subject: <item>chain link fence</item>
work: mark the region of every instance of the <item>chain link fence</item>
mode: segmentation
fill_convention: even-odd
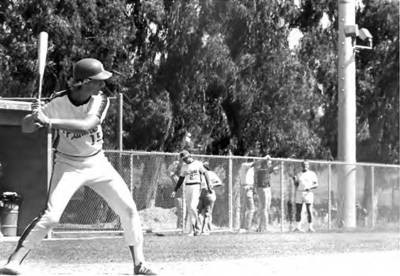
[[[178,160],[178,154],[107,150],[106,154],[110,161],[123,177],[136,203],[144,230],[149,231],[185,231],[189,228],[185,223],[185,207],[181,192],[175,200],[169,196],[176,185],[170,174],[174,161]],[[400,165],[357,164],[350,167],[356,172],[356,213],[357,227],[369,229],[398,229],[400,225]],[[236,231],[243,227],[245,209],[244,196],[244,189],[240,182],[239,171],[242,164],[247,161],[247,157],[194,155],[195,159],[209,162],[211,170],[215,171],[225,185],[216,189],[217,199],[214,206],[212,222],[214,230]],[[310,167],[318,176],[319,186],[314,192],[314,227],[319,231],[339,230],[343,225],[342,212],[343,194],[339,176],[342,169],[348,165],[338,162],[316,161],[310,160]],[[54,231],[60,232],[73,231],[121,231],[121,225],[118,217],[111,209],[104,200],[89,188],[84,187],[77,191],[69,203],[61,219],[60,224]],[[270,210],[269,231],[274,232],[291,231],[294,218],[293,206],[294,202],[294,185],[292,176],[301,171],[301,160],[272,158],[273,164],[277,169],[271,176],[272,201]],[[258,215],[256,211],[252,226],[257,226]],[[254,195],[256,210],[258,206],[258,196]],[[260,159],[254,157],[252,161]]]

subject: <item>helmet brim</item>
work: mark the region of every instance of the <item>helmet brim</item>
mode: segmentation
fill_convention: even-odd
[[[89,79],[96,80],[106,80],[110,78],[113,74],[110,72],[106,70],[103,70],[103,71],[93,76],[89,77]]]

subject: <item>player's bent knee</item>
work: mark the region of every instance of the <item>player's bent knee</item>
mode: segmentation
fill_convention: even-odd
[[[128,206],[126,207],[125,207],[120,215],[120,216],[129,218],[131,219],[137,216],[138,216],[138,214],[137,210],[135,206]]]
[[[51,228],[55,227],[59,222],[60,218],[60,216],[52,213],[46,213],[41,219],[40,221],[45,227],[50,229]]]

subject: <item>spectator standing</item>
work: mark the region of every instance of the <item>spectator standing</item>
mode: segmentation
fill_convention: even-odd
[[[255,210],[254,195],[254,164],[252,159],[248,159],[247,161],[241,164],[239,171],[240,183],[244,196],[244,211],[245,209],[244,216],[244,221],[243,225],[246,232],[251,230]]]
[[[185,200],[187,211],[188,218],[190,222],[191,226],[190,230],[189,235],[198,235],[199,233],[198,224],[199,226],[198,219],[197,208],[199,203],[200,193],[202,178],[204,175],[206,182],[207,188],[209,193],[211,193],[210,182],[207,170],[204,167],[202,162],[193,159],[191,155],[187,150],[183,150],[180,154],[180,158],[183,162],[183,164],[178,181],[174,190],[171,195],[171,197],[175,198],[177,192],[184,181],[185,183]]]
[[[306,204],[307,218],[309,229],[307,229],[311,232],[315,232],[315,230],[312,223],[313,219],[313,215],[312,214],[313,210],[314,195],[312,190],[318,188],[318,181],[316,173],[309,168],[309,164],[308,160],[303,160],[302,165],[302,171],[294,177],[295,192],[296,212],[296,223],[294,231],[303,231],[300,227],[301,217],[303,204]]]
[[[214,171],[210,170],[209,163],[204,161],[203,166],[208,172],[209,179],[210,181],[211,193],[210,193],[206,183],[205,178],[201,185],[201,190],[198,208],[198,212],[200,227],[199,227],[201,234],[205,235],[209,235],[211,230],[212,220],[212,215],[213,209],[216,199],[216,194],[215,189],[222,186],[223,183],[219,177]]]
[[[254,183],[258,197],[259,220],[259,224],[257,230],[259,232],[263,232],[267,230],[269,222],[269,215],[271,203],[272,196],[271,191],[271,176],[274,172],[275,168],[273,168],[271,159],[269,155],[266,155],[263,160],[256,162],[254,169]]]

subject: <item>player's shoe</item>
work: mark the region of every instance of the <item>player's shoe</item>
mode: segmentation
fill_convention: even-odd
[[[310,225],[308,231],[311,232],[315,232],[315,230],[312,225]]]
[[[12,265],[9,263],[0,268],[0,275],[20,275],[21,273],[19,268],[20,267],[16,265]]]
[[[135,266],[134,269],[134,275],[157,275],[157,273],[156,273],[148,267],[143,264],[144,263],[139,263],[139,265]]]
[[[295,227],[293,231],[294,232],[305,232],[303,230],[298,227]]]

